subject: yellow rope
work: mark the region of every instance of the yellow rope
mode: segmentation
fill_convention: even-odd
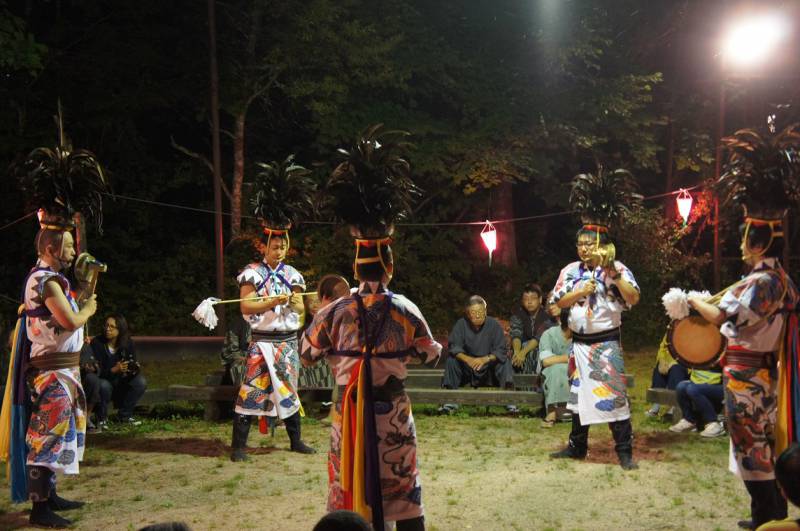
[[[279,298],[284,295],[277,295],[275,296],[255,297],[251,297],[234,299],[217,301],[213,301],[213,305],[222,304],[232,303],[245,301],[258,302],[262,302],[266,300]],[[317,295],[317,291],[313,292],[306,292],[300,293],[284,294],[289,296],[294,295],[306,296]]]

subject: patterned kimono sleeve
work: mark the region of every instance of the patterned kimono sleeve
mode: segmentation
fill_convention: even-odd
[[[640,293],[642,292],[631,270],[621,262],[615,260],[615,266],[622,278],[624,280],[630,284]],[[618,304],[621,311],[631,310],[631,307],[624,298],[616,285],[612,285],[612,289],[616,297],[616,304]]]
[[[428,363],[438,358],[441,354],[442,346],[433,337],[430,328],[418,307],[412,302],[404,297],[400,296],[398,301],[405,307],[406,316],[413,326],[413,345],[423,363]]]
[[[304,292],[306,289],[306,283],[301,273],[293,267],[285,264],[285,268],[288,272],[287,279],[292,286],[293,287],[300,287]]]
[[[522,342],[523,334],[523,324],[522,319],[517,315],[515,314],[511,316],[509,323],[510,328],[509,333],[511,339],[518,339]]]
[[[780,279],[775,275],[763,273],[751,275],[753,279],[727,292],[719,303],[719,308],[726,313],[727,318],[720,328],[721,333],[727,337],[733,338],[738,337],[739,329],[756,323],[774,310],[776,306],[781,303],[783,291]]]
[[[567,266],[561,270],[557,281],[553,290],[553,294],[550,301],[552,303],[556,303],[567,294],[571,292],[575,284],[574,281],[578,272],[578,261]]]
[[[309,326],[303,333],[300,348],[300,357],[306,361],[311,363],[315,363],[320,359],[327,355],[333,346],[332,340],[330,336],[330,332],[333,318],[333,310],[336,305],[330,304],[318,312]]]
[[[237,282],[240,288],[241,287],[248,284],[257,289],[264,281],[264,278],[258,270],[258,264],[251,264],[246,266],[237,277]]]

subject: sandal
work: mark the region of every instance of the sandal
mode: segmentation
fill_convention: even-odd
[[[555,420],[551,420],[545,419],[541,421],[541,427],[544,428],[553,428],[555,424]]]

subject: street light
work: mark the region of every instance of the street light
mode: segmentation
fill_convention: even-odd
[[[721,41],[721,78],[719,97],[719,109],[715,169],[715,176],[718,181],[721,174],[723,151],[721,140],[725,133],[726,79],[729,74],[754,75],[754,70],[770,62],[779,46],[788,40],[791,30],[788,16],[778,11],[759,11],[761,12],[742,13],[728,25]],[[719,204],[715,198],[714,206],[714,288],[718,291],[721,285],[720,280],[721,259],[719,233]]]
[[[762,64],[772,56],[774,50],[788,37],[790,30],[788,18],[776,12],[767,12],[741,18],[734,22],[728,29],[723,42],[723,55],[726,66],[746,68]]]

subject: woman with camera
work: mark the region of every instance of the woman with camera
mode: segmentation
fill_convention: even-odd
[[[82,365],[82,377],[87,397],[90,403],[96,400],[93,408],[97,421],[97,427],[101,429],[106,426],[108,417],[108,404],[113,400],[118,408],[118,418],[120,422],[135,425],[142,424],[133,417],[134,408],[145,392],[146,380],[140,372],[140,366],[136,359],[134,344],[131,339],[126,319],[120,314],[112,314],[105,319],[103,333],[93,338],[90,344],[92,357]]]

